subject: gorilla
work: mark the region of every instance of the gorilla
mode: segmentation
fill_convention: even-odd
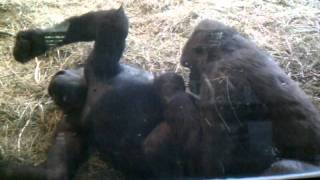
[[[320,151],[320,116],[319,112],[295,82],[291,80],[267,53],[261,50],[252,42],[246,39],[233,29],[221,23],[211,20],[203,20],[197,26],[184,47],[181,58],[181,64],[190,69],[190,90],[199,96],[199,107],[202,119],[208,120],[208,125],[203,134],[211,133],[208,140],[208,146],[214,150],[207,159],[212,167],[207,175],[211,176],[238,175],[249,175],[253,173],[260,173],[278,159],[294,159],[317,164]],[[220,131],[216,131],[216,126],[220,126]]]
[[[197,177],[201,176],[203,167],[200,166],[201,155],[203,154],[201,144],[201,124],[200,115],[196,104],[196,100],[189,94],[185,92],[186,88],[182,77],[174,73],[168,72],[155,78],[154,83],[155,90],[157,94],[161,99],[164,109],[163,121],[149,135],[144,142],[144,148],[146,157],[155,159],[151,162],[160,162],[156,159],[163,159],[167,158],[169,162],[173,162],[171,170],[173,171],[172,175],[179,177]]]
[[[119,63],[125,47],[125,42],[128,32],[128,20],[122,8],[104,11],[92,12],[79,16],[71,17],[60,24],[48,29],[38,29],[22,31],[17,34],[15,47],[13,53],[16,60],[25,64],[34,57],[42,54],[50,48],[81,41],[94,41],[94,48],[85,62],[83,69],[65,70],[58,72],[53,78],[49,87],[49,93],[57,105],[61,107],[64,112],[65,116],[57,130],[55,144],[50,151],[60,151],[48,156],[45,178],[52,179],[71,179],[79,166],[87,158],[88,148],[97,150],[101,155],[103,159],[111,163],[115,169],[119,170],[132,179],[149,177],[154,174],[151,168],[144,160],[142,145],[144,140],[148,135],[162,119],[162,111],[161,100],[155,93],[152,83],[153,76],[148,72],[123,64]]]

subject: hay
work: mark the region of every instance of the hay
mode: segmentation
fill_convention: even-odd
[[[191,1],[183,0],[130,0],[123,3],[130,20],[130,32],[127,42],[127,48],[123,58],[124,62],[155,72],[166,70],[173,70],[186,76],[186,70],[179,65],[179,60],[181,49],[191,32],[193,27],[202,19],[208,18],[215,19],[232,26],[250,38],[272,55],[292,78],[300,82],[302,86],[312,98],[320,106],[320,21],[320,2],[316,0],[254,0],[238,1],[226,0],[222,1],[202,0]],[[31,62],[24,65],[15,62],[11,54],[14,42],[13,35],[20,30],[38,27],[46,27],[61,21],[65,18],[74,15],[78,15],[89,11],[113,8],[117,8],[123,2],[99,0],[94,1],[76,0],[47,0],[43,1],[33,0],[0,0],[0,55],[1,59],[0,72],[0,151],[3,158],[21,162],[31,162],[35,164],[40,163],[45,157],[45,153],[48,147],[53,130],[61,115],[47,95],[47,86],[52,75],[59,70],[81,62],[91,44],[80,43],[53,50]]]

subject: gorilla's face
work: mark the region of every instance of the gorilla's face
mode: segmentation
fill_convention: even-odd
[[[186,67],[190,69],[190,90],[194,93],[198,94],[199,93],[201,74],[207,68],[208,64],[215,61],[220,60],[219,55],[223,54],[222,49],[225,39],[230,36],[231,37],[234,33],[232,29],[217,21],[211,20],[202,20],[196,27],[194,31],[189,39],[186,43],[183,49],[181,59],[180,61],[182,66]]]
[[[190,68],[192,71],[196,71],[201,72],[209,61],[213,61],[214,54],[217,49],[219,49],[222,42],[223,35],[226,31],[230,31],[230,29],[221,23],[216,21],[210,20],[202,20],[199,24],[195,29],[191,36],[184,47],[181,58],[181,64],[186,67]]]

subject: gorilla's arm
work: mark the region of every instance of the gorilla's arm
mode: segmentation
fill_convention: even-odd
[[[76,118],[77,115],[73,116],[69,115],[60,121],[56,130],[54,139],[53,144],[50,149],[45,163],[39,166],[21,165],[10,163],[0,166],[0,175],[1,179],[6,180],[18,180],[22,179],[33,180],[43,180],[48,179],[52,180],[71,179],[76,173],[78,168],[83,162],[87,160],[88,155],[88,151],[87,140],[82,134],[75,130],[69,122],[71,118]]]

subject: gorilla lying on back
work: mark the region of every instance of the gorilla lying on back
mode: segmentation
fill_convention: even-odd
[[[58,72],[51,84],[49,91],[55,101],[69,117],[68,113],[73,111],[72,116],[67,121],[79,139],[77,146],[81,152],[74,152],[69,144],[65,148],[68,157],[84,158],[88,147],[92,147],[100,152],[103,159],[108,160],[117,169],[121,171],[130,178],[142,178],[152,176],[151,168],[144,163],[142,145],[144,140],[162,118],[162,108],[160,100],[153,90],[152,81],[152,75],[144,71],[119,63],[125,46],[125,42],[128,32],[128,20],[122,8],[113,10],[92,12],[76,17],[72,17],[55,27],[45,30],[29,30],[18,33],[14,53],[16,60],[20,62],[27,62],[32,58],[45,52],[48,48],[81,41],[94,41],[94,47],[84,65],[84,77],[79,81],[80,74],[68,70]],[[56,171],[54,176],[49,173],[48,178],[64,179],[73,177],[74,172],[82,161],[75,161],[70,164],[67,157],[60,165],[65,163],[67,167],[62,168],[65,172]],[[82,92],[73,91],[72,85],[76,86],[82,84],[86,85]],[[74,112],[78,107],[82,110]],[[71,88],[66,89],[64,85]]]
[[[184,47],[181,59],[181,64],[191,69],[190,78],[191,90],[200,96],[199,107],[202,119],[208,120],[207,130],[203,132],[205,137],[209,137],[209,146],[217,149],[207,159],[214,164],[208,175],[240,175],[260,172],[276,160],[284,158],[301,160],[315,164],[319,163],[320,143],[320,114],[302,90],[284,72],[272,59],[269,55],[262,51],[252,42],[244,38],[233,29],[218,22],[210,20],[203,20],[196,28]],[[219,125],[223,131],[219,132],[212,129]]]

